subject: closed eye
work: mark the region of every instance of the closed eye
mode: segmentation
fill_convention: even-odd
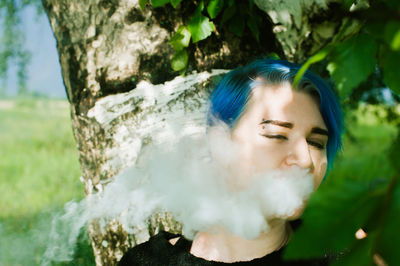
[[[270,139],[287,140],[289,139],[285,136],[277,134],[278,135],[272,134],[259,134],[262,136]],[[325,149],[325,145],[320,143],[316,141],[311,140],[307,140],[307,143],[316,148],[320,150],[321,150]]]
[[[313,146],[317,148],[318,149],[322,150],[325,149],[325,145],[317,142],[316,141],[308,140],[307,141],[308,143]]]
[[[260,134],[260,135],[265,137],[268,138],[273,139],[288,140],[288,138],[282,135],[266,134]]]

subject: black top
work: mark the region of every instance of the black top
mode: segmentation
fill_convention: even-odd
[[[334,258],[326,256],[325,258],[296,261],[283,261],[282,257],[284,248],[269,254],[261,258],[255,259],[251,261],[230,263],[211,261],[196,257],[190,253],[192,242],[179,235],[161,231],[160,233],[152,237],[146,242],[129,249],[118,264],[119,266],[136,265],[162,266],[166,265],[181,266],[194,266],[221,265],[267,265],[278,266],[282,265],[293,266],[312,266],[329,265],[329,262]],[[176,237],[180,237],[176,244],[172,245],[169,240]]]

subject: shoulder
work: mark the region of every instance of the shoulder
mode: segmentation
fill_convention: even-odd
[[[122,258],[118,264],[119,266],[136,265],[168,265],[167,263],[174,254],[174,247],[168,240],[179,237],[179,235],[173,234],[163,231],[162,231],[149,239],[148,241],[138,245],[130,249],[124,254]]]

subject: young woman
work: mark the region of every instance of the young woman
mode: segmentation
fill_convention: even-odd
[[[245,186],[255,174],[270,170],[283,170],[295,167],[307,170],[312,175],[315,189],[320,185],[327,173],[341,144],[341,134],[343,125],[341,112],[335,97],[325,82],[310,71],[306,72],[296,89],[292,87],[293,80],[300,66],[286,61],[266,59],[256,61],[244,67],[230,71],[213,90],[210,101],[209,120],[210,128],[220,121],[229,126],[231,139],[238,149],[236,163],[226,166],[227,173],[236,183]],[[305,202],[302,207],[297,209],[292,216],[269,218],[270,230],[254,239],[245,239],[235,235],[222,228],[214,229],[213,233],[198,232],[192,242],[182,237],[163,232],[153,237],[146,243],[136,246],[125,254],[118,265],[222,265],[226,264],[249,265],[327,265],[329,258],[293,262],[283,262],[282,257],[283,249],[290,239],[293,229],[305,206]]]

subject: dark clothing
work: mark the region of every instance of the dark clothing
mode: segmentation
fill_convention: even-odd
[[[261,258],[255,259],[251,261],[242,262],[228,263],[209,261],[195,256],[190,253],[192,242],[182,237],[173,245],[168,241],[171,239],[180,236],[163,231],[158,234],[150,238],[150,240],[132,248],[126,252],[118,265],[121,266],[141,265],[162,266],[166,265],[181,266],[194,266],[221,265],[270,265],[274,266],[287,265],[296,265],[313,266],[328,265],[332,258],[326,258],[298,261],[283,261],[282,257],[284,248],[269,254]],[[297,227],[299,222],[293,226]]]

